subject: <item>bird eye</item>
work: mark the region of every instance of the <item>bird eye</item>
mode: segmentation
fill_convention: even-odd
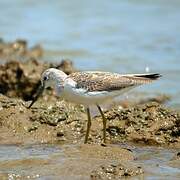
[[[43,81],[45,81],[49,78],[47,76],[44,76]]]

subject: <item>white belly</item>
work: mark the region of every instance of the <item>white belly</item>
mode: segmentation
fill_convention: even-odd
[[[78,91],[71,93],[67,93],[66,91],[64,98],[65,100],[79,104],[91,105],[94,104],[99,104],[103,103],[103,102],[108,100],[109,98],[105,92],[99,93],[97,91],[97,95],[96,93],[87,93],[77,92]]]
[[[83,89],[79,89],[73,88],[68,86],[64,88],[64,91],[62,95],[65,100],[71,102],[79,104],[89,105],[102,104],[113,99],[115,97],[120,95],[126,91],[128,90],[126,89],[119,91],[110,91],[112,92],[105,91],[101,91],[89,92]]]

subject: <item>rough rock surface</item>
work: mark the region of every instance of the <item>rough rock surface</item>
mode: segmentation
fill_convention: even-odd
[[[109,179],[113,179],[117,180],[122,178],[123,176],[124,178],[127,177],[136,176],[144,173],[141,167],[132,167],[134,166],[129,167],[129,163],[128,165],[126,165],[119,163],[120,164],[114,163],[114,164],[104,165],[101,166],[97,169],[93,171],[92,171],[91,175],[91,179],[94,180],[100,180]]]
[[[1,130],[1,139],[8,141],[6,134],[2,134],[5,128],[9,131],[6,133],[16,138],[20,137],[19,141],[25,142],[29,138],[39,142],[52,142],[63,141],[72,142],[83,141],[86,129],[87,118],[83,106],[77,105],[73,105],[63,101],[58,101],[57,97],[45,96],[38,101],[32,108],[28,109],[24,106],[28,106],[28,102],[26,103],[21,100],[12,99],[1,95],[0,98],[0,111],[1,115],[0,120]],[[180,116],[175,112],[171,111],[156,103],[152,103],[122,110],[114,109],[108,110],[105,114],[108,120],[107,133],[107,138],[110,143],[127,142],[127,141],[137,143],[152,145],[170,145],[179,147],[180,143],[180,138],[179,134],[180,130]],[[94,121],[92,121],[92,126],[90,134],[89,142],[101,143],[102,139],[102,120],[100,116],[96,116]]]
[[[40,84],[40,80],[42,72],[46,69],[52,67],[56,67],[62,70],[68,74],[73,72],[74,70],[73,65],[72,67],[72,62],[68,60],[64,60],[59,64],[54,64],[44,63],[40,61],[38,61],[34,59],[30,59],[30,60],[23,62],[18,61],[16,60],[7,62],[7,63],[0,65],[0,93],[1,93],[10,97],[19,97],[27,101],[27,100],[31,100],[34,95],[36,92]]]
[[[108,129],[107,129],[111,136],[117,137],[122,137],[122,139],[135,142],[136,143],[143,143],[151,145],[163,145],[167,144],[171,145],[176,144],[179,146],[180,140],[180,115],[173,111],[168,109],[163,106],[156,103],[150,103],[141,105],[121,110],[116,109],[108,111],[106,114],[106,116],[109,121],[109,125]]]
[[[40,45],[36,45],[30,48],[29,49],[28,44],[26,40],[22,39],[18,39],[15,41],[10,43],[8,42],[3,41],[3,39],[0,39],[0,58],[2,61],[12,59],[18,59],[25,60],[31,58],[38,58],[42,57],[43,53],[43,50],[41,46]]]

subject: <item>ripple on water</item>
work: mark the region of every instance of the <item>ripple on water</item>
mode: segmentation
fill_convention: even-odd
[[[82,157],[80,152],[87,146],[83,146],[80,148],[76,145],[63,146],[55,145],[49,145],[43,144],[41,145],[30,145],[26,146],[6,145],[0,145],[0,177],[11,176],[15,178],[20,177],[40,178],[45,179],[49,177],[56,178],[58,174],[56,168],[60,172],[64,172],[61,177],[72,177],[74,172],[73,167],[78,162],[78,167],[86,165],[88,166],[87,168],[93,167],[89,164],[89,166],[86,161],[91,162],[89,157],[84,154]],[[148,179],[166,179],[170,178],[178,179],[180,176],[180,168],[178,168],[176,161],[172,161],[173,155],[177,154],[177,150],[166,149],[157,147],[139,147],[127,146],[130,148],[137,158],[133,163],[142,167],[145,173],[142,175]],[[98,158],[94,159],[93,156],[93,161],[100,164],[104,161],[101,157],[98,163]],[[74,175],[78,178],[80,177],[77,171]],[[88,175],[83,175],[84,178]],[[176,166],[172,165],[175,164]]]

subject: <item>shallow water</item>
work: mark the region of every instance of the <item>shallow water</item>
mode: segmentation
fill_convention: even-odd
[[[33,0],[29,1],[19,0],[0,0],[0,36],[9,42],[19,38],[27,39],[31,46],[37,43],[42,44],[45,49],[45,60],[58,62],[63,58],[69,58],[73,60],[77,69],[88,70],[102,70],[123,73],[142,73],[146,71],[155,72],[159,72],[163,74],[163,79],[151,85],[148,85],[135,91],[143,92],[145,95],[161,93],[166,93],[172,96],[171,106],[176,107],[180,107],[180,85],[179,81],[180,73],[180,26],[179,22],[180,16],[180,0],[158,0],[154,1],[146,0],[141,0],[137,1],[133,0],[116,0],[112,1],[104,0],[94,1],[96,0],[88,1],[79,0],[73,1],[39,1]],[[21,146],[13,145],[9,146],[5,145],[0,145],[0,180],[7,177],[10,179],[33,179],[59,179],[59,176],[53,175],[56,167],[64,168],[64,163],[70,162],[65,154],[66,148],[58,145],[43,145]],[[178,152],[173,150],[151,147],[131,147],[137,158],[136,163],[140,164],[145,170],[145,179],[152,179],[180,179],[180,170],[176,163],[169,160]],[[72,152],[77,151],[76,146],[70,146],[66,149],[71,149]],[[79,157],[74,156],[75,160],[79,161]],[[68,178],[73,178],[70,174]]]
[[[172,101],[171,105],[180,107],[180,82],[178,84],[180,72],[180,24],[178,23],[180,18],[180,0],[159,0],[153,1],[147,0],[133,1],[135,0],[121,1],[116,0],[112,1],[104,0],[94,1],[96,0],[88,1],[79,0],[70,2],[65,0],[51,2],[46,0],[42,1],[30,0],[32,1],[14,0],[7,0],[5,1],[0,1],[0,36],[9,41],[19,38],[26,38],[30,43],[30,45],[40,43],[45,47],[46,51],[45,59],[49,61],[59,61],[63,58],[70,58],[75,62],[75,66],[79,69],[86,70],[98,70],[113,71],[123,73],[142,73],[146,71],[155,72],[159,72],[163,74],[163,79],[152,85],[144,87],[137,91],[143,91],[150,94],[157,93],[166,93],[172,95]]]
[[[146,179],[179,179],[180,177],[180,164],[174,166],[172,165],[177,163],[174,161],[172,161],[173,156],[178,153],[175,151],[177,150],[170,150],[159,147],[160,148],[150,147],[143,147],[139,148],[136,148],[135,152],[137,156],[137,161],[144,169],[144,171],[148,174],[144,176],[148,178]]]
[[[73,165],[75,169],[79,168],[78,171],[83,168],[86,169],[93,165],[88,165],[86,162],[87,160],[85,156],[78,155],[79,150],[76,145],[63,146],[57,145],[47,145],[30,145],[29,146],[3,145],[0,146],[0,175],[1,179],[7,177],[10,179],[43,179],[58,179],[60,178],[71,179],[72,177],[76,179],[89,179],[89,176],[83,172],[81,177],[76,173],[73,174]],[[131,179],[143,179],[141,178],[150,179],[180,179],[180,168],[176,165],[177,161],[172,161],[172,157],[177,154],[177,150],[169,150],[161,148],[153,147],[138,147],[128,146],[133,152],[136,157],[135,164],[142,166],[145,172],[144,174],[136,177],[132,177]],[[96,159],[96,164],[102,163],[102,159]],[[90,162],[94,162],[93,157],[92,160],[87,159]],[[65,171],[67,173],[61,173]],[[68,151],[69,154],[65,153]]]

